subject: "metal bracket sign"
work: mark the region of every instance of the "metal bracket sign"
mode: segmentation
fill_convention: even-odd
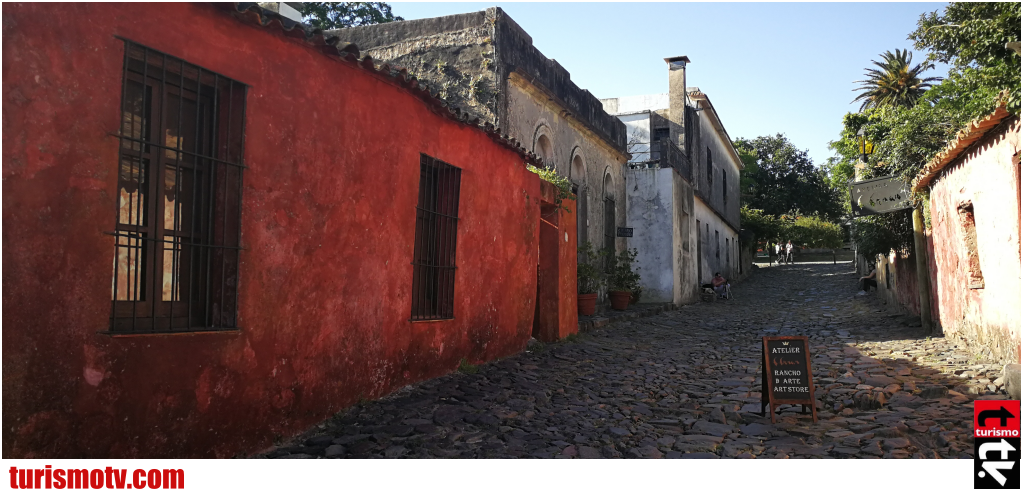
[[[874,215],[913,208],[909,186],[903,181],[893,176],[888,176],[850,184],[850,197],[853,217]]]
[[[761,415],[763,415],[765,406],[770,407],[772,423],[775,423],[775,406],[782,404],[802,405],[802,413],[806,414],[806,407],[810,405],[813,422],[817,422],[816,408],[808,343],[808,338],[804,336],[763,337],[762,376],[762,390]]]
[[[617,227],[617,237],[626,237],[630,238],[633,237],[633,228],[627,227]]]

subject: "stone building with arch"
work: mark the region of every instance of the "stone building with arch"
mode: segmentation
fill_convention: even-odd
[[[441,98],[458,108],[494,124],[572,182],[577,195],[577,209],[561,220],[575,220],[578,228],[578,244],[589,242],[598,250],[612,245],[619,252],[627,247],[625,239],[616,237],[616,227],[626,225],[624,166],[629,158],[625,124],[606,112],[598,99],[572,82],[569,72],[556,61],[546,57],[533,45],[531,37],[499,7],[478,12],[329,31],[324,34],[358,46],[361,52],[392,65],[403,67]]]

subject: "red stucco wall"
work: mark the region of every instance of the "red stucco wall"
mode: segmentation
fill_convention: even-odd
[[[520,351],[530,336],[536,290],[539,181],[515,152],[495,143],[478,129],[434,114],[422,101],[396,85],[270,29],[248,26],[209,4],[3,4],[3,457],[224,457],[256,451],[270,445],[275,437],[291,435],[362,398],[376,398],[404,385],[452,371],[463,357],[477,363]],[[249,84],[240,273],[240,333],[113,338],[96,332],[108,329],[113,251],[112,231],[115,203],[119,115],[123,46],[121,36]],[[454,320],[410,324],[412,261],[420,152],[462,168]]]
[[[576,214],[577,204],[575,200],[563,200],[562,205],[568,212],[562,211],[560,226],[562,235],[559,240],[560,264],[558,281],[560,298],[558,310],[559,326],[559,339],[578,333],[578,319],[577,257],[577,239]]]

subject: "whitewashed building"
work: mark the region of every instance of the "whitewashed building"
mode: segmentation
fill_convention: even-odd
[[[686,66],[690,59],[685,56],[665,59],[669,66],[669,93],[601,99],[604,109],[625,123],[628,146],[632,157],[626,171],[626,223],[635,230],[627,245],[637,250],[643,289],[642,302],[672,302],[679,304],[696,300],[700,284],[709,282],[716,271],[733,280],[739,278],[748,265],[740,260],[739,176],[743,165],[722,122],[708,96],[698,88],[686,86]]]

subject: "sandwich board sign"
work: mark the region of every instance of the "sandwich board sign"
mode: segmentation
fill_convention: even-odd
[[[775,424],[775,407],[782,404],[802,405],[802,413],[806,413],[806,406],[811,408],[813,423],[817,422],[815,399],[807,337],[802,336],[763,337],[762,398],[760,415],[764,415],[765,406],[771,407],[771,422]]]

